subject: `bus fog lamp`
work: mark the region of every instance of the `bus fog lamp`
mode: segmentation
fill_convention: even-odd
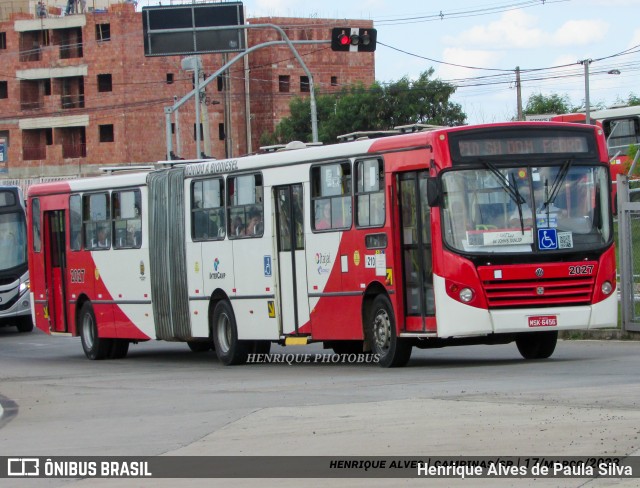
[[[602,285],[601,290],[603,294],[608,295],[612,292],[613,288],[611,283],[609,281],[605,281]]]
[[[460,290],[459,297],[461,301],[465,303],[469,303],[474,297],[474,293],[472,289],[468,288],[462,288],[464,289]]]

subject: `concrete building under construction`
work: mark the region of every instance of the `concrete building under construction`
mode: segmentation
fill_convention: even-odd
[[[68,0],[72,4],[18,0],[2,4],[0,11],[0,129],[0,180],[96,174],[102,166],[146,163],[167,158],[165,107],[169,107],[194,89],[194,73],[182,67],[183,56],[145,57],[142,16],[133,3],[104,0]],[[171,125],[172,142],[176,156],[187,158],[202,156],[221,158],[237,156],[257,151],[261,134],[272,132],[279,121],[288,114],[291,97],[309,95],[309,78],[288,47],[279,45],[253,51],[200,91],[200,124],[196,124],[194,99],[181,106]],[[248,18],[246,24],[274,24],[281,27],[292,41],[326,41],[296,46],[311,74],[318,94],[337,91],[354,83],[369,85],[375,81],[374,53],[333,52],[328,43],[332,27],[345,24],[360,27],[372,27],[372,21],[292,18]],[[223,54],[202,54],[202,80],[220,69],[233,55]],[[247,47],[279,39],[276,30],[246,29]],[[196,149],[196,130],[200,131],[202,143],[199,156]]]

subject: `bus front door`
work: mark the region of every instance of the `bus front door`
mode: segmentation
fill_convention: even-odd
[[[45,271],[45,282],[47,297],[47,317],[49,321],[50,332],[67,332],[65,284],[66,268],[65,239],[65,210],[44,211],[44,231]]]
[[[435,311],[433,284],[430,214],[426,191],[428,171],[400,173],[397,180],[400,207],[402,250],[405,316],[407,317],[406,328],[412,320],[417,323],[410,329],[415,330],[416,326],[423,331],[428,330],[435,326],[434,321],[431,328],[427,317],[434,317]]]
[[[300,327],[309,322],[309,304],[307,292],[307,280],[303,217],[303,184],[294,184],[274,188],[276,215],[276,241],[278,260],[278,275],[279,305],[282,330],[282,334],[297,334]]]

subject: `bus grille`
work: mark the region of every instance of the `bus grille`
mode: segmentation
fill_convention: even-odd
[[[595,276],[581,276],[564,278],[532,280],[499,280],[484,281],[483,284],[489,308],[503,308],[528,306],[530,307],[560,305],[575,305],[590,304],[595,282]]]

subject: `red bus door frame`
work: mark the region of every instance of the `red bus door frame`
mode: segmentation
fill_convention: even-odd
[[[427,178],[429,174],[428,170],[397,173],[398,202],[400,217],[400,236],[401,240],[405,320],[405,330],[416,331],[425,331],[434,329],[435,323],[435,305],[434,301],[430,209],[427,204],[426,189]]]
[[[47,301],[47,314],[49,322],[49,328],[51,332],[67,332],[66,307],[65,279],[66,273],[66,253],[65,210],[60,210],[44,211],[44,221],[45,285]]]

